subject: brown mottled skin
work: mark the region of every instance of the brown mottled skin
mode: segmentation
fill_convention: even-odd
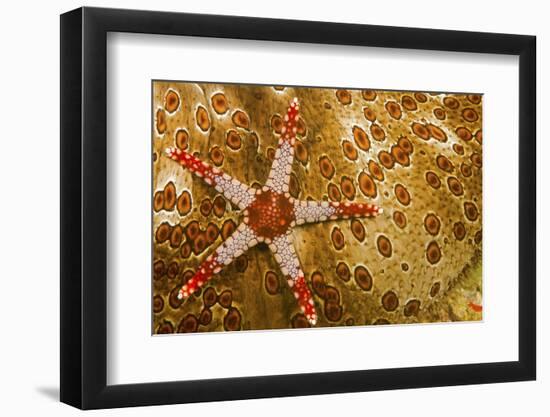
[[[385,210],[376,219],[358,219],[310,225],[294,231],[296,249],[319,312],[317,327],[327,326],[474,320],[481,320],[482,174],[482,97],[476,95],[357,90],[154,82],[152,117],[153,135],[153,324],[155,333],[301,327],[308,326],[268,249],[259,244],[213,278],[203,290],[182,303],[174,293],[224,238],[224,225],[238,224],[238,214],[225,199],[225,212],[216,191],[162,156],[165,148],[178,145],[247,184],[262,185],[267,178],[279,136],[280,120],[293,96],[300,99],[299,143],[296,148],[289,193],[301,199],[373,202]],[[214,202],[214,209],[200,211],[202,201]]]

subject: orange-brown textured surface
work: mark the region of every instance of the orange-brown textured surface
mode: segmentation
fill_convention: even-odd
[[[199,156],[246,184],[257,187],[265,183],[276,147],[282,118],[290,100],[297,96],[301,104],[300,128],[301,140],[297,143],[289,193],[303,200],[372,202],[383,208],[385,213],[374,219],[357,219],[304,226],[294,232],[296,248],[319,315],[317,326],[330,326],[470,320],[481,320],[481,312],[470,309],[469,302],[481,303],[482,201],[482,96],[372,90],[297,88],[262,86],[154,82],[153,89],[153,187],[151,195],[153,210],[153,282],[152,307],[154,333],[220,331],[309,327],[267,246],[253,247],[211,279],[207,286],[182,303],[177,297],[177,289],[191,277],[196,268],[240,223],[239,214],[233,205],[193,175],[163,157],[165,147],[177,146]]]

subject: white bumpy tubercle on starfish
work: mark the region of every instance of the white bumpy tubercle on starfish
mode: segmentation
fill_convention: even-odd
[[[285,116],[280,138],[268,179],[262,189],[255,189],[246,185],[184,151],[176,148],[167,148],[166,155],[205,181],[241,209],[243,214],[243,220],[235,232],[229,237],[201,264],[196,272],[179,290],[178,298],[182,299],[191,295],[222,269],[246,251],[261,242],[265,242],[269,247],[283,272],[301,310],[312,325],[316,325],[317,317],[314,301],[294,246],[292,236],[293,228],[306,223],[312,223],[356,217],[371,217],[382,213],[382,209],[373,204],[361,203],[343,203],[320,201],[299,201],[289,195],[289,184],[294,155],[299,109],[298,99],[294,98]]]

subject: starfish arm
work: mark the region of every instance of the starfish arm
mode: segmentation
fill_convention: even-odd
[[[249,248],[255,246],[258,242],[256,235],[250,227],[243,223],[237,228],[237,230],[220,245],[213,254],[209,255],[206,259],[199,267],[196,272],[180,289],[177,298],[182,299],[191,295],[199,288],[203,286],[213,275],[219,273],[223,267],[227,266],[234,260],[241,255]]]
[[[256,191],[255,189],[244,184],[215,167],[212,167],[191,154],[177,148],[167,148],[166,153],[168,157],[177,162],[197,176],[201,178],[208,184],[212,186],[225,197],[236,205],[241,209],[245,208],[254,200]]]
[[[269,246],[283,273],[287,277],[287,281],[302,311],[305,315],[311,325],[315,325],[317,321],[317,317],[312,294],[305,280],[304,274],[301,268],[292,240],[291,234],[287,234],[275,237]]]
[[[295,223],[298,224],[322,222],[330,220],[347,219],[353,217],[373,217],[382,213],[382,209],[373,204],[365,203],[340,203],[336,202],[295,200],[294,203]]]
[[[283,126],[281,129],[281,134],[275,156],[269,175],[266,186],[277,192],[284,193],[289,192],[289,187],[290,175],[294,158],[294,146],[296,138],[296,126],[298,119],[299,105],[296,97],[291,103],[284,118]]]

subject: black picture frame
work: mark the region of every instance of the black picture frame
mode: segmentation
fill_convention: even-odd
[[[86,409],[337,393],[532,380],[536,378],[536,73],[536,38],[532,36],[302,21],[96,8],[84,7],[61,15],[61,264],[61,401],[79,408]],[[489,363],[264,376],[107,386],[107,310],[106,240],[107,236],[107,119],[106,102],[107,92],[106,51],[108,32],[120,32],[328,44],[515,55],[519,57],[519,291],[519,361]]]

